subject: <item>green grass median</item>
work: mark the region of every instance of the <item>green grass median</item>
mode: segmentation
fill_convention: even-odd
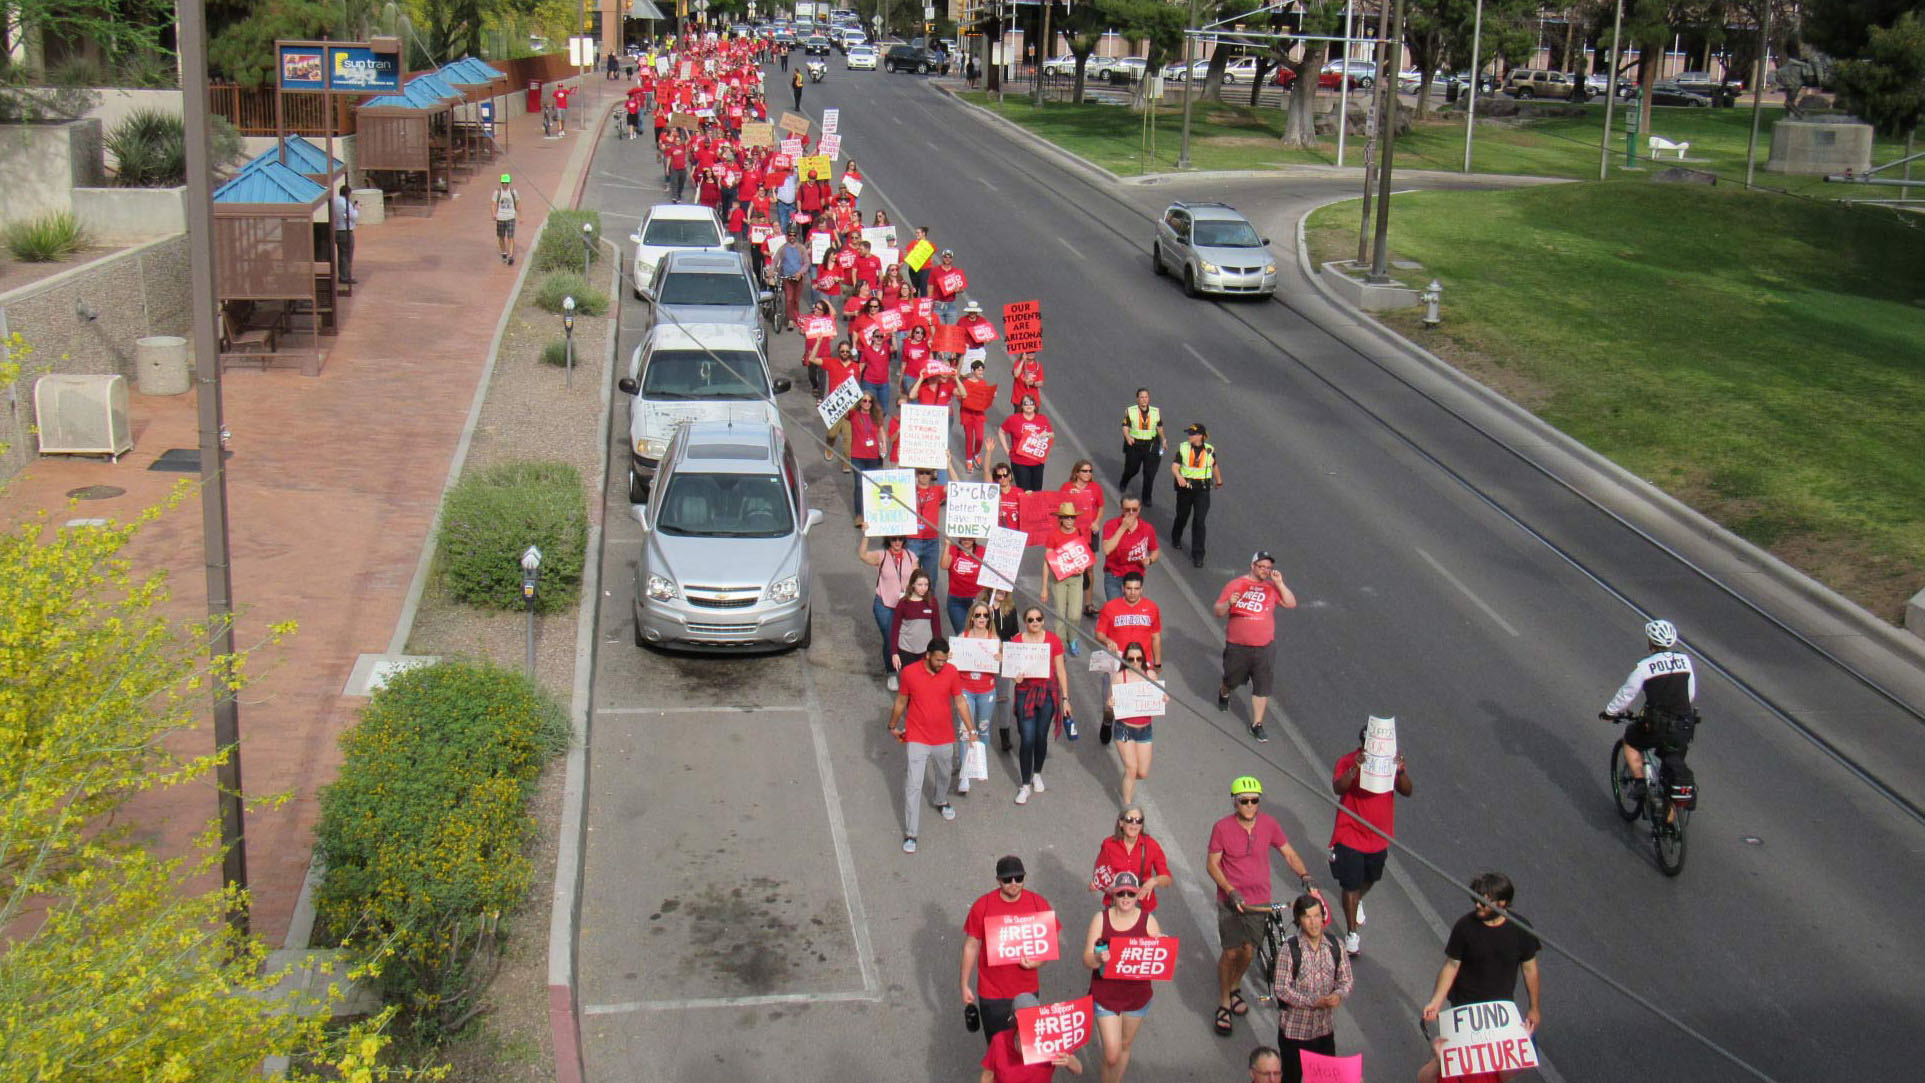
[[[1564,185],[1500,192],[1426,192],[1395,197],[1391,248],[1444,283],[1444,325],[1437,331],[1421,330],[1415,313],[1394,314],[1388,322],[1572,435],[1891,621],[1901,619],[1905,598],[1925,584],[1925,237],[1891,212],[1719,188],[1617,182]],[[1345,259],[1355,252],[1355,205],[1323,208],[1308,223],[1313,259]]]

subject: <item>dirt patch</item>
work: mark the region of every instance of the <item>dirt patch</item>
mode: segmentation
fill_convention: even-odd
[[[122,246],[91,246],[79,250],[67,259],[49,262],[23,262],[7,256],[0,257],[0,292],[6,292],[41,280],[124,250]]]
[[[1209,136],[1196,141],[1213,146],[1230,147],[1276,147],[1282,145],[1276,136]]]

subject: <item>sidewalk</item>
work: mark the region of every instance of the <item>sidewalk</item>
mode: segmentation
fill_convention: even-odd
[[[318,794],[338,766],[337,736],[354,723],[364,699],[342,695],[357,655],[388,650],[503,311],[524,267],[500,264],[486,195],[500,171],[512,173],[523,198],[518,247],[527,256],[552,201],[571,204],[593,137],[573,127],[562,139],[543,139],[539,116],[521,112],[517,101],[506,119],[509,151],[435,204],[431,216],[393,216],[357,238],[355,296],[343,299],[340,336],[323,343],[329,355],[320,377],[291,370],[226,372],[223,381],[226,421],[233,435],[228,486],[237,643],[255,643],[273,621],[296,619],[300,631],[279,648],[258,654],[240,708],[243,779],[249,797],[290,792],[294,799],[276,811],[251,814],[245,826],[254,929],[272,948],[284,937],[310,860]],[[135,448],[117,464],[79,459],[36,459],[0,496],[0,518],[13,523],[45,508],[55,525],[80,516],[126,519],[163,499],[186,475],[146,469],[166,449],[197,447],[194,394],[152,398],[135,393],[130,406]],[[183,507],[147,527],[128,553],[137,571],[165,570],[173,592],[171,610],[186,619],[206,613],[198,497]],[[212,789],[183,787],[133,803],[129,815],[143,837],[175,850],[216,814]],[[66,492],[94,484],[124,489],[124,495],[70,505]],[[205,724],[184,738],[195,752],[212,742]],[[591,95],[581,120],[599,120]]]

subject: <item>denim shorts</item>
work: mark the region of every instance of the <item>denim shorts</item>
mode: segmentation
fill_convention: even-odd
[[[1122,1016],[1141,1019],[1146,1017],[1150,1006],[1146,1004],[1142,1008],[1118,1012],[1107,1009],[1098,1003],[1094,1005],[1095,1014],[1098,1018]]]
[[[1151,743],[1153,739],[1152,734],[1153,724],[1147,722],[1140,727],[1125,724],[1119,721],[1114,725],[1113,740],[1117,743]]]

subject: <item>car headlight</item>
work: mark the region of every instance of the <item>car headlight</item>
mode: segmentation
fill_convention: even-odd
[[[1214,274],[1218,272],[1219,268],[1213,263],[1206,261],[1200,261],[1199,266],[1202,273],[1209,274]]]
[[[635,441],[635,449],[637,453],[646,458],[658,459],[665,453],[667,438],[644,437]]]
[[[790,576],[772,583],[768,591],[768,601],[776,603],[784,603],[793,602],[799,595],[799,576]]]
[[[650,599],[658,601],[674,601],[678,596],[678,591],[673,581],[665,577],[652,574],[647,577],[645,592]]]
[[[1274,261],[1265,266],[1264,271],[1265,274],[1273,274],[1277,272],[1277,265]]]

